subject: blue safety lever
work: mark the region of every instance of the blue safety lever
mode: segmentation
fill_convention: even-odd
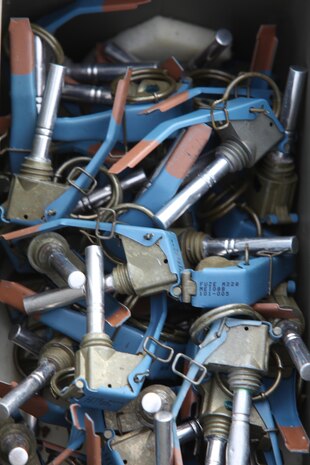
[[[75,0],[68,5],[40,19],[39,24],[45,28],[51,33],[54,33],[59,28],[75,17],[86,14],[104,13],[109,12],[129,10],[135,9],[139,6],[149,2],[151,0],[79,0]]]
[[[110,291],[116,290],[121,293],[141,296],[152,295],[158,292],[166,291],[174,298],[185,303],[189,303],[195,307],[210,308],[233,302],[242,302],[250,304],[256,302],[270,293],[272,288],[287,278],[293,272],[294,260],[291,254],[267,254],[245,261],[240,259],[231,263],[227,260],[226,267],[213,267],[196,270],[187,269],[184,265],[183,259],[177,237],[173,232],[153,228],[132,226],[123,224],[97,223],[93,221],[66,219],[62,219],[1,235],[4,241],[15,241],[41,233],[68,227],[72,227],[85,230],[89,229],[101,234],[114,233],[121,241],[127,260],[126,264],[116,266],[110,275],[104,276]],[[148,273],[151,268],[153,273]]]

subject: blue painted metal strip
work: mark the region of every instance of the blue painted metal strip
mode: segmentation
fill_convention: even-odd
[[[35,77],[33,72],[29,74],[21,75],[11,75],[11,111],[12,113],[10,139],[10,147],[25,149],[31,149],[35,128],[37,116],[35,101],[36,92],[35,91]],[[10,151],[10,168],[13,173],[18,173],[24,158],[25,153]]]

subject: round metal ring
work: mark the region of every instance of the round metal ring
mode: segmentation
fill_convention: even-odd
[[[62,397],[62,393],[63,389],[69,386],[73,380],[74,379],[75,367],[69,367],[71,368],[67,368],[60,370],[55,373],[51,379],[50,384],[50,389],[53,396],[55,399]],[[66,382],[66,386],[62,385],[65,381]]]
[[[219,194],[211,193],[203,200],[202,209],[205,203],[207,204],[209,209],[198,213],[198,217],[202,219],[206,219],[211,222],[215,221],[223,216],[236,206],[235,200],[242,195],[249,186],[249,182],[245,180],[234,192],[231,185],[225,190]],[[227,199],[223,201],[222,200],[226,195],[230,195]],[[230,194],[230,190],[232,193]]]
[[[240,84],[240,82],[253,78],[259,78],[264,80],[268,82],[274,93],[273,111],[276,117],[278,117],[280,113],[281,107],[281,94],[279,89],[274,80],[268,76],[262,73],[256,72],[248,72],[240,75],[231,82],[227,87],[221,99],[215,100],[212,104],[212,109],[215,110],[218,104],[226,103],[229,98],[231,92],[236,85]],[[216,126],[217,129],[220,129],[226,127],[226,121],[224,126]]]
[[[37,24],[31,23],[31,26],[33,33],[40,37],[52,50],[54,53],[56,59],[56,63],[61,65],[64,63],[65,57],[62,47],[57,39],[50,33],[45,29]]]
[[[33,23],[30,23],[33,33],[40,37],[51,49],[55,56],[55,60],[56,64],[63,65],[65,57],[62,47],[57,39],[45,29],[38,25]],[[3,48],[8,57],[10,52],[9,43],[9,38],[8,34],[5,34],[3,42]]]
[[[152,211],[145,207],[137,204],[131,203],[122,203],[124,204],[119,204],[113,208],[117,215],[118,216],[126,211],[131,209],[139,211],[143,213],[147,216],[152,220],[154,220],[155,215]],[[107,221],[105,217],[103,215],[102,220],[103,221]],[[108,211],[107,214],[108,216]]]
[[[160,91],[153,90],[153,92],[145,90],[139,95],[135,95],[131,94],[130,87],[128,92],[127,101],[129,103],[145,103],[157,101],[166,98],[170,95],[175,91],[177,86],[175,80],[167,74],[164,70],[160,69],[147,69],[134,70],[131,77],[130,82],[133,83],[137,81],[146,80],[150,80],[159,81],[163,82],[167,84],[167,88]],[[111,87],[112,95],[115,95],[117,85],[119,81],[123,77],[118,77],[111,83]]]
[[[199,82],[198,83],[205,80],[212,79],[229,84],[236,78],[236,76],[226,72],[220,70],[212,69],[199,69],[192,71],[189,75],[193,80],[193,86],[197,86],[197,81]],[[199,86],[202,84],[198,84]]]
[[[261,237],[263,233],[262,226],[260,220],[258,216],[252,208],[245,204],[237,204],[235,205],[249,214],[249,215],[253,220],[255,224],[257,231],[257,237]]]

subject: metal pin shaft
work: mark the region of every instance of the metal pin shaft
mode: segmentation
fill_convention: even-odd
[[[212,435],[207,438],[208,441],[205,459],[205,465],[225,465],[225,457],[227,441],[225,438],[218,436]]]
[[[100,87],[92,85],[82,84],[65,84],[63,90],[62,94],[62,98],[69,101],[99,104],[112,105],[113,101],[113,97],[110,88]]]
[[[27,158],[36,161],[46,162],[49,161],[49,150],[52,138],[53,129],[57,115],[57,111],[62,90],[65,68],[59,65],[51,64],[45,88],[40,112],[38,117],[32,149],[31,155]]]
[[[249,389],[238,388],[234,390],[233,404],[232,419],[228,443],[228,452],[227,459],[228,457],[227,465],[248,465],[250,454],[250,416],[252,401],[251,393]]]
[[[202,242],[204,257],[214,255],[227,256],[235,254],[242,253],[247,249],[248,249],[250,253],[255,253],[263,250],[277,252],[286,251],[287,253],[296,254],[298,251],[298,241],[296,236],[281,237],[255,238],[218,238],[212,239],[207,236]]]
[[[85,293],[84,288],[76,289],[66,288],[61,289],[54,289],[46,291],[41,293],[26,297],[23,299],[24,309],[28,316],[29,315],[39,312],[44,313],[51,310],[56,308],[65,307],[85,298]],[[113,284],[113,280],[112,275],[107,275],[104,280],[104,292],[114,292],[115,288]]]
[[[103,333],[104,331],[105,318],[104,307],[104,280],[103,257],[102,251],[100,247],[96,245],[91,245],[86,248],[86,267],[87,275],[86,292],[87,314],[87,333]]]
[[[299,66],[290,66],[285,91],[283,96],[281,112],[280,116],[280,120],[284,127],[286,131],[294,132],[296,128],[297,120],[307,75],[307,69],[303,67]]]
[[[4,420],[8,418],[20,407],[36,393],[46,385],[55,372],[56,368],[55,364],[46,359],[42,359],[38,367],[16,387],[10,392],[3,397],[0,401],[0,420]]]
[[[194,59],[189,65],[190,68],[201,67],[205,65],[209,65],[215,61],[224,51],[232,45],[233,37],[230,31],[223,28],[216,31],[214,39],[208,46],[208,47],[201,52],[199,56]]]
[[[65,255],[62,250],[52,245],[47,247],[47,253],[49,253],[49,257],[48,259],[49,263],[54,270],[59,273],[68,284],[70,288],[75,289],[80,289],[85,283],[85,275],[74,265],[70,261]]]
[[[202,435],[202,428],[200,424],[197,419],[193,419],[183,423],[177,427],[177,436],[181,445],[196,439],[200,438]]]
[[[106,82],[111,81],[116,78],[125,74],[129,66],[132,70],[137,70],[149,68],[155,69],[158,68],[157,63],[151,62],[146,63],[137,63],[115,64],[108,64],[86,65],[72,65],[67,68],[67,75],[79,81],[84,82]]]
[[[86,279],[84,273],[77,268],[74,264],[74,256],[66,239],[57,233],[44,233],[35,237],[30,243],[27,254],[30,263],[38,272],[48,274],[54,270],[72,289],[78,289],[84,286]]]
[[[84,298],[85,296],[83,288],[78,289],[65,288],[61,289],[54,289],[50,290],[37,294],[25,297],[23,300],[24,309],[28,316],[29,315],[38,312],[44,313],[56,308],[64,307],[72,304]]]
[[[295,132],[305,86],[307,75],[307,69],[299,66],[291,66],[290,68],[282,101],[282,105],[280,117],[280,122],[283,124],[288,140],[283,152],[277,151],[277,155],[281,157],[287,157],[292,153],[293,149]]]
[[[277,326],[281,328],[282,332],[282,339],[289,353],[292,360],[302,379],[306,381],[310,381],[310,353],[308,349],[302,339],[300,335],[299,327],[295,322],[288,320],[282,320]]]
[[[191,206],[196,202],[214,185],[227,174],[230,172],[230,166],[227,160],[220,157],[205,168],[196,179],[192,181],[184,188],[169,202],[154,216],[161,226],[166,229],[172,224]]]
[[[128,63],[138,61],[135,56],[126,51],[119,46],[115,43],[111,41],[110,41],[105,44],[104,50],[104,54],[119,63]]]
[[[46,75],[45,58],[45,50],[41,38],[35,34],[34,42],[35,46],[35,66],[36,88],[36,102],[37,112],[40,113],[42,102],[43,95],[45,84]]]
[[[9,332],[8,339],[20,347],[36,356],[40,354],[41,350],[46,343],[45,340],[26,328],[23,327],[19,324],[14,324]]]
[[[173,461],[173,451],[172,432],[173,416],[171,412],[165,411],[160,411],[155,414],[154,419],[155,445],[156,461],[156,465],[172,465]]]
[[[91,194],[82,198],[77,204],[74,213],[78,213],[82,212],[89,211],[100,206],[112,196],[112,190],[111,185],[109,185],[95,191]],[[144,183],[147,179],[144,170],[137,170],[119,182],[123,191],[137,187]]]

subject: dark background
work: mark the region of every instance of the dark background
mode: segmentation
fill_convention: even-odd
[[[305,38],[310,11],[308,0],[208,0],[154,0],[149,4],[143,5],[135,10],[113,13],[80,16],[72,20],[57,31],[57,36],[64,48],[67,55],[76,60],[84,56],[96,41],[100,41],[112,37],[125,28],[133,26],[155,15],[159,14],[214,29],[225,27],[232,31],[234,38],[234,50],[239,59],[246,61],[250,60],[257,31],[261,24],[276,24],[279,41],[279,46],[276,63],[276,70],[280,76],[294,60]],[[74,2],[66,0],[3,0],[4,32],[8,23],[9,16],[27,16],[33,21],[51,12],[61,5],[66,5]]]

